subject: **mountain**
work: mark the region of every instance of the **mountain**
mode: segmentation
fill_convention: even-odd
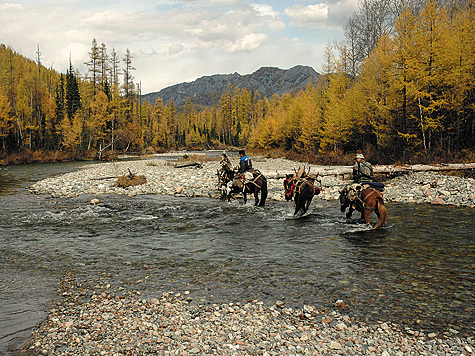
[[[165,104],[173,99],[176,106],[180,106],[185,104],[189,97],[194,105],[212,106],[218,103],[221,96],[228,89],[230,84],[233,88],[238,87],[241,89],[245,88],[250,91],[258,91],[261,97],[271,97],[275,94],[281,95],[294,92],[306,87],[309,82],[315,82],[320,75],[311,67],[298,65],[287,70],[281,69],[274,67],[263,67],[251,74],[241,75],[236,72],[232,74],[220,74],[209,76],[204,76],[192,82],[187,82],[174,85],[163,89],[158,92],[149,93],[142,96],[144,100],[154,104],[157,98],[161,98]]]

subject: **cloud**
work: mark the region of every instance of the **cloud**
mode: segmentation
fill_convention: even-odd
[[[251,4],[251,7],[256,11],[259,16],[269,16],[274,18],[280,14],[272,8],[272,6],[264,4]]]
[[[347,20],[358,7],[358,0],[348,0],[334,1],[330,0],[326,3],[320,2],[320,3],[305,5],[298,4],[284,10],[285,15],[289,17],[293,26],[310,29],[323,28],[341,28]]]
[[[180,44],[174,44],[170,46],[168,51],[167,54],[172,56],[180,53],[184,50],[184,46]]]
[[[195,79],[204,75],[238,72],[248,74],[263,66],[278,66],[286,69],[298,64],[311,65],[318,68],[322,50],[330,33],[341,37],[341,31],[327,30],[320,32],[322,28],[328,28],[338,18],[344,18],[347,4],[358,0],[333,1],[327,0],[328,4],[295,5],[285,10],[285,1],[257,0],[114,0],[11,0],[0,5],[0,41],[30,59],[36,59],[37,46],[40,46],[42,63],[49,68],[54,62],[54,69],[64,73],[68,67],[70,56],[74,67],[84,75],[92,41],[95,37],[99,45],[104,42],[110,55],[113,48],[121,60],[127,48],[131,51],[133,64],[137,69],[133,74],[137,81],[141,81],[143,92],[158,91],[166,86]]]
[[[232,53],[242,51],[249,51],[255,49],[259,47],[268,40],[267,34],[261,33],[256,34],[252,33],[244,36],[240,38],[233,44],[229,47],[228,51]]]
[[[305,5],[295,5],[289,8],[284,11],[287,16],[292,20],[292,24],[299,27],[314,28],[319,28],[324,26],[327,22],[329,6],[321,3],[319,4],[303,6]]]
[[[0,4],[0,10],[9,10],[13,9],[18,10],[23,8],[24,7],[20,4],[6,3],[4,4]]]

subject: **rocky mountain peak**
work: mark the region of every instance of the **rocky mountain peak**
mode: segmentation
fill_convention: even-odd
[[[311,82],[317,82],[319,75],[312,67],[299,65],[286,70],[275,67],[261,67],[252,74],[242,75],[236,72],[231,74],[218,74],[199,78],[192,82],[187,82],[174,85],[163,89],[159,91],[143,95],[143,99],[154,104],[157,98],[161,98],[164,104],[172,100],[178,106],[184,105],[189,97],[193,104],[197,105],[210,106],[216,105],[222,95],[230,86],[234,87],[245,88],[250,91],[259,93],[261,97],[271,97],[275,94],[281,95],[294,92],[304,88]]]

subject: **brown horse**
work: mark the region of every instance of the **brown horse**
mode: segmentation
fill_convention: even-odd
[[[349,209],[345,217],[350,218],[354,210],[355,210],[361,213],[361,218],[366,224],[370,225],[370,215],[374,210],[378,218],[378,221],[375,226],[374,229],[381,227],[387,220],[387,210],[384,204],[384,200],[381,192],[375,188],[358,185],[351,185],[343,188],[340,192],[340,211],[344,213],[347,207]]]
[[[283,182],[285,199],[289,201],[293,199],[295,202],[295,207],[294,216],[301,212],[302,212],[302,215],[306,213],[311,203],[314,196],[315,195],[320,193],[321,189],[314,186],[315,178],[312,177],[306,174],[304,170],[300,169],[294,174],[287,174]]]
[[[247,194],[254,194],[255,202],[255,206],[264,207],[268,193],[267,180],[265,176],[257,170],[252,171],[252,178],[253,179],[247,180],[244,175],[239,175],[227,165],[223,165],[220,171],[218,169],[218,185],[221,190],[221,198],[229,201],[234,194],[239,193],[243,193],[244,203],[247,203]],[[248,175],[251,172],[247,172]]]

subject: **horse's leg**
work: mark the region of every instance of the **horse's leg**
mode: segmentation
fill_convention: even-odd
[[[362,219],[363,219],[365,224],[368,225],[370,225],[370,219],[371,211],[373,210],[367,209],[363,209],[362,213]]]
[[[313,199],[314,194],[311,194],[311,192],[309,198],[308,196],[305,204],[305,211],[307,211],[308,210],[311,203]],[[312,189],[314,189],[313,186]]]
[[[302,207],[301,205],[300,198],[299,200],[300,195],[297,193],[294,198],[295,204],[294,216],[298,214]]]
[[[387,220],[387,209],[386,209],[383,201],[381,198],[377,198],[376,201],[376,205],[375,210],[378,217],[378,221],[374,228],[375,229],[376,229],[383,225]]]
[[[348,212],[346,214],[346,218],[349,218],[347,219],[351,218],[353,211],[355,210],[352,205],[349,205],[348,210]]]
[[[267,181],[263,179],[262,179],[261,183],[260,192],[260,201],[258,206],[263,207],[265,206],[266,201],[268,192],[267,191]]]
[[[258,186],[254,187],[254,194],[253,192],[255,199],[255,206],[258,206],[259,204],[259,189],[256,187]]]

